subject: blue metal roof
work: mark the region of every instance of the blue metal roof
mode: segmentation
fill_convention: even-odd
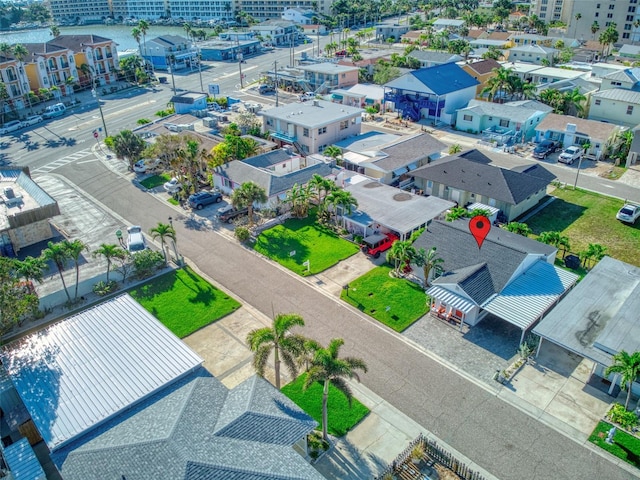
[[[483,309],[524,330],[528,329],[537,320],[569,289],[577,282],[578,275],[550,264],[544,261],[540,260],[509,284],[498,294],[491,297],[481,305]]]
[[[8,467],[13,475],[14,480],[46,480],[46,476],[31,446],[26,438],[23,438],[18,441],[6,447],[2,448],[4,457]]]
[[[479,85],[479,82],[455,63],[447,63],[417,70],[409,73],[430,89],[437,95],[443,95],[470,87]]]
[[[32,419],[49,448],[53,450],[192,371],[202,364],[202,359],[126,293],[4,346],[2,361]]]

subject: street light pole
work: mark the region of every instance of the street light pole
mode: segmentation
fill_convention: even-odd
[[[173,70],[171,63],[171,56],[169,56],[168,59],[168,67],[167,65],[168,71],[171,75],[173,91],[174,96],[177,95],[176,87],[175,84],[175,80]]]
[[[98,90],[96,87],[95,83],[95,79],[92,75],[92,95],[97,101],[101,118],[104,130],[105,137],[108,137],[108,133],[106,124],[101,105],[101,102],[99,97]]]
[[[579,159],[579,162],[577,168],[576,178],[574,184],[574,190],[576,190],[581,166],[582,158],[582,154]]]
[[[243,54],[239,52],[237,55],[238,59],[239,71],[240,80],[240,84],[241,90],[243,87],[243,77],[242,68]]]

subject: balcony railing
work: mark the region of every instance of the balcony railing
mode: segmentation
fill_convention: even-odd
[[[291,136],[286,133],[282,132],[270,132],[270,135],[274,138],[287,142],[294,143],[292,142],[297,142],[297,137],[295,136]]]

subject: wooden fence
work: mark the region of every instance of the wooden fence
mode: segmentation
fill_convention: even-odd
[[[473,470],[439,445],[433,440],[428,439],[421,434],[417,438],[412,441],[396,458],[392,463],[375,478],[375,480],[385,480],[385,475],[387,479],[391,475],[397,475],[401,466],[409,460],[412,451],[415,446],[419,444],[423,445],[427,457],[435,462],[444,466],[459,476],[463,480],[486,480],[484,476]]]

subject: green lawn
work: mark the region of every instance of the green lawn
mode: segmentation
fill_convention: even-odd
[[[340,437],[344,435],[357,424],[369,413],[369,409],[356,399],[352,399],[351,409],[345,395],[330,384],[328,400],[328,433]],[[319,383],[312,384],[305,392],[302,388],[306,377],[304,373],[292,382],[284,386],[281,391],[285,395],[319,423],[321,429],[322,421],[322,401],[323,385]]]
[[[207,325],[227,315],[240,307],[240,303],[214,287],[187,267],[167,273],[130,290],[128,293],[167,327],[177,336],[182,338]]]
[[[384,324],[397,331],[401,332],[421,317],[427,313],[426,295],[422,287],[407,280],[390,277],[389,273],[392,269],[388,264],[373,269],[349,284],[349,290],[343,290],[341,294],[342,299]]]
[[[170,180],[172,178],[167,174],[160,174],[158,175],[154,175],[147,178],[141,181],[140,184],[147,189],[151,189],[162,185]]]
[[[589,441],[614,455],[640,469],[640,439],[618,429],[613,439],[613,444],[608,444],[605,440],[612,425],[606,422],[601,421],[589,437]]]
[[[255,250],[272,259],[296,273],[303,276],[316,274],[327,269],[358,252],[358,246],[339,237],[330,230],[315,223],[315,215],[310,215],[306,218],[300,219],[289,219],[284,224],[276,226],[261,233],[258,237],[254,246]],[[303,263],[308,260],[310,264],[309,273]]]
[[[542,231],[558,231],[570,238],[571,251],[576,253],[586,249],[589,243],[597,243],[607,247],[606,253],[610,256],[633,265],[640,266],[640,257],[637,253],[637,247],[640,243],[640,221],[635,225],[628,225],[618,221],[615,217],[617,212],[624,203],[620,200],[581,190],[563,189],[556,189],[552,194],[558,198],[540,212],[526,221],[537,237]]]

